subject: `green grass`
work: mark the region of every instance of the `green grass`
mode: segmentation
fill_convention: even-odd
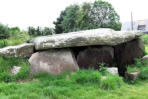
[[[33,81],[22,83],[12,83],[14,82],[8,83],[0,83],[0,92],[1,90],[0,97],[2,99],[147,99],[148,95],[148,81],[141,83],[140,83],[133,85],[123,84],[122,86],[118,87],[113,90],[107,90],[103,88],[101,88],[95,84],[91,82],[90,84],[86,84],[70,82],[72,81],[67,78],[67,79],[62,78],[65,76],[61,77],[55,77],[55,78],[50,75],[47,75],[47,73],[45,79],[42,74],[42,78],[40,74],[40,76],[39,81]],[[51,79],[46,77],[51,77]],[[115,78],[111,78],[109,79],[113,79]]]
[[[148,54],[148,34],[144,34],[146,35],[141,36],[141,38],[144,42],[146,54]]]
[[[84,70],[80,70],[76,72],[71,73],[69,72],[59,75],[52,75],[44,73],[31,76],[29,74],[29,65],[27,61],[23,59],[17,58],[7,58],[0,57],[0,67],[1,65],[0,72],[1,72],[0,79],[0,99],[147,99],[148,95],[148,81],[137,83],[132,85],[133,84],[128,84],[124,82],[122,78],[116,75],[107,74],[107,73],[103,74],[97,71],[92,69]],[[9,73],[9,69],[14,65],[21,66],[23,67],[21,71],[15,76],[11,76]]]
[[[19,32],[12,35],[7,39],[0,40],[0,48],[6,47],[7,46],[11,46],[21,44],[27,41],[32,39],[34,37],[32,36],[28,36],[30,35],[26,32],[22,31],[23,32]]]

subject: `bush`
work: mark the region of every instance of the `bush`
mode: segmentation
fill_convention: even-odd
[[[27,78],[29,75],[29,64],[26,60],[18,58],[5,58],[1,56],[0,57],[0,82],[4,82],[2,81],[7,82],[14,81]],[[13,66],[21,66],[22,68],[18,74],[13,76],[10,74],[10,70],[12,67]]]
[[[4,39],[2,40],[0,40],[0,48],[4,47],[8,45],[8,40]]]
[[[148,62],[146,61],[141,61],[140,59],[136,59],[135,62],[135,64],[128,66],[127,71],[128,72],[140,72],[140,74],[139,78],[142,80],[144,80],[148,79]]]
[[[145,45],[147,45],[148,43],[148,35],[146,34],[142,36],[141,35],[141,39],[143,39]]]
[[[29,63],[27,62],[25,62],[22,67],[18,74],[12,77],[14,81],[15,81],[28,78],[29,76]]]
[[[101,63],[100,65],[99,72],[101,72],[102,75],[105,75],[107,72],[107,68],[105,67],[105,63]]]
[[[8,26],[4,25],[0,23],[0,39],[5,39],[9,37],[9,30]]]
[[[106,75],[104,79],[102,79],[101,84],[101,88],[103,89],[110,90],[118,88],[122,87],[120,86],[124,84],[123,79],[117,75],[112,75],[108,74],[107,77]]]
[[[145,80],[147,80],[148,78],[148,67],[143,67],[142,69],[141,67],[140,79]]]

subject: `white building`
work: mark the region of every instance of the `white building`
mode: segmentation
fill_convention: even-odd
[[[148,20],[137,20],[139,21],[134,21],[133,24],[133,30],[140,30],[144,32],[148,32]],[[131,22],[126,22],[122,24],[122,26],[121,30],[126,31],[131,31],[132,29],[132,27]]]

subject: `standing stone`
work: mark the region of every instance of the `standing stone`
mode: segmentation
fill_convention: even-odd
[[[34,44],[30,43],[26,43],[18,45],[14,46],[10,46],[6,47],[0,49],[0,55],[4,56],[5,57],[19,57],[24,58],[29,57],[33,54],[34,50]]]
[[[144,44],[142,40],[139,38],[137,39],[136,39],[127,43],[122,44],[115,46],[115,58],[119,72],[119,73],[121,76],[125,76],[125,73],[127,69],[126,68],[127,64],[128,65],[134,64],[134,59],[138,58],[142,58],[144,56],[145,52]]]
[[[77,61],[80,68],[88,68],[86,69],[90,68],[99,69],[100,63],[106,63],[106,65],[109,64],[107,65],[111,65],[113,61],[114,57],[114,49],[111,47],[104,46],[102,47],[91,47],[84,50],[80,52],[79,53],[77,57]]]
[[[31,68],[31,74],[42,73],[46,73],[55,74],[55,75],[63,73],[67,71],[74,71],[79,70],[79,68],[76,62],[75,58],[70,50],[66,49],[55,49],[51,50],[45,51],[34,53],[29,60],[30,66],[31,64],[30,70]]]

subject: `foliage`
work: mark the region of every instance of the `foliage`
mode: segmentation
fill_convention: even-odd
[[[0,48],[7,46],[8,44],[6,39],[2,39],[4,40],[0,40]]]
[[[140,79],[144,80],[148,80],[148,64],[146,67],[142,68],[141,67]]]
[[[66,8],[65,13],[66,11],[66,16],[62,17],[65,19],[62,21],[62,28],[64,31],[62,32],[76,31],[79,29],[76,24],[76,21],[79,16],[78,12],[80,8],[79,7],[79,6],[75,4],[76,5],[72,5]]]
[[[93,20],[94,26],[99,27],[97,26],[105,28],[111,28],[116,30],[120,30],[121,26],[120,28],[121,25],[117,25],[121,23],[119,23],[120,18],[119,16],[115,11],[111,4],[107,2],[98,0],[96,1],[95,1],[93,5],[91,14],[90,16]]]
[[[54,34],[54,32],[52,28],[44,27],[42,30],[42,28],[38,26],[37,28],[31,27],[28,28],[28,31],[29,35],[37,36],[42,35],[50,35]]]
[[[128,73],[135,72],[140,72],[140,68],[134,66],[134,67],[129,66],[127,67]]]
[[[105,67],[105,63],[101,63],[99,69],[99,73],[100,71],[103,75],[107,73],[107,68]]]
[[[144,80],[148,80],[148,62],[146,61],[142,61],[138,59],[136,59],[135,62],[135,64],[128,66],[127,71],[128,72],[140,72],[140,74],[139,79]]]
[[[62,33],[64,31],[62,27],[62,22],[64,19],[65,14],[66,16],[66,11],[62,11],[59,18],[58,17],[56,22],[52,22],[55,24],[55,30],[54,30],[56,34]]]
[[[74,4],[69,6],[63,11],[61,13],[59,19],[58,17],[56,22],[54,22],[55,26],[55,31],[56,33],[69,32],[81,30],[91,29],[100,28],[111,28],[116,30],[120,30],[121,26],[121,23],[119,21],[120,17],[119,16],[114,9],[110,3],[104,1],[98,0],[97,0],[93,3],[84,3],[81,5]]]
[[[27,61],[23,59],[17,58],[5,58],[1,56],[0,57],[0,68],[1,66],[0,71],[0,82],[4,82],[2,81],[7,82],[14,81],[27,78],[29,75],[29,65]],[[13,76],[10,74],[10,70],[12,67],[13,66],[20,66],[23,68],[21,70],[17,75]]]
[[[141,39],[143,39],[145,45],[148,45],[148,35],[146,34],[144,35],[143,36],[142,34]]]
[[[12,27],[10,28],[9,26],[9,38],[5,39],[1,39],[0,42],[0,48],[7,46],[16,45],[21,44],[31,39],[31,35],[30,37],[29,34],[27,32],[23,31],[22,31],[17,27]]]
[[[148,53],[148,35],[146,34],[144,35],[142,35],[141,38],[144,42],[145,46],[145,50],[147,55]]]
[[[9,29],[10,35],[10,37],[17,37],[18,34],[19,36],[19,32],[21,32],[19,28],[20,27],[13,27]]]
[[[102,81],[101,86],[101,88],[109,90],[113,89],[120,88],[122,84],[123,85],[124,84],[122,78],[117,75],[111,75],[109,74],[106,76],[105,77]]]
[[[9,46],[21,44],[31,39],[31,38],[28,34],[27,32],[23,31],[19,32],[15,35],[17,36],[13,35],[11,36],[7,39],[0,40],[0,48],[7,46]]]
[[[9,37],[9,30],[8,26],[4,25],[0,23],[0,39],[5,39]]]

